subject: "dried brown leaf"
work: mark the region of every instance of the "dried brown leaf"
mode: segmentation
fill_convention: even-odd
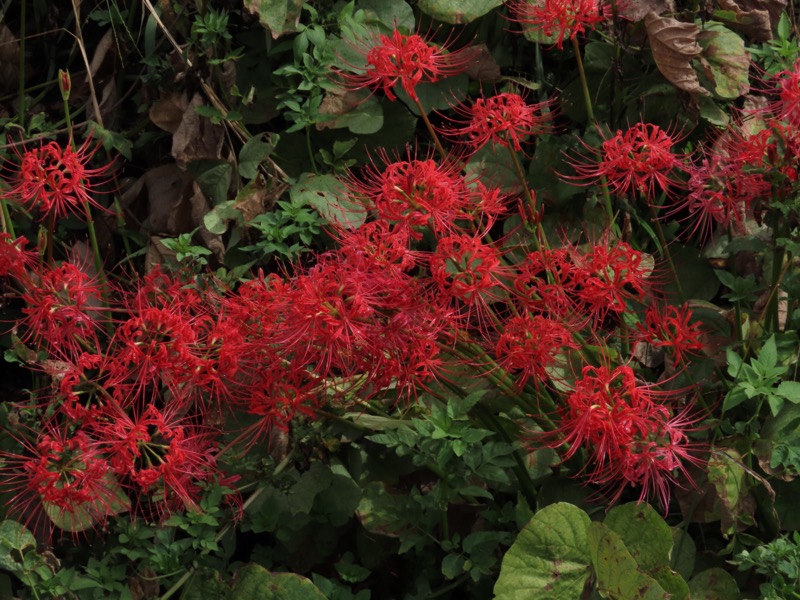
[[[206,159],[213,160],[221,158],[221,152],[224,139],[224,128],[220,125],[213,124],[209,118],[200,116],[195,109],[205,104],[201,95],[197,92],[192,98],[183,114],[180,124],[173,135],[172,155],[181,167],[185,167],[189,162]]]
[[[715,14],[714,18],[735,30],[741,32],[757,43],[772,40],[774,24],[769,10],[765,8],[755,8],[743,9],[744,2],[737,2],[733,0],[716,0],[721,11]],[[732,13],[733,17],[729,18],[725,13]],[[784,8],[786,4],[784,0],[780,6]]]
[[[19,69],[19,43],[13,32],[4,24],[0,24],[0,89],[7,91],[11,91],[16,89],[18,85]]]
[[[692,66],[692,60],[703,52],[697,40],[701,29],[696,24],[682,22],[670,17],[661,17],[652,11],[645,16],[645,25],[655,61],[659,70],[667,80],[680,89],[693,94],[710,94],[700,83],[697,74]]]
[[[178,130],[188,105],[188,100],[185,93],[175,92],[165,97],[160,99],[151,106],[149,112],[149,118],[154,124],[163,130],[173,134]]]
[[[112,129],[115,116],[115,107],[117,103],[117,86],[118,64],[117,47],[114,40],[113,30],[109,29],[101,38],[97,45],[88,69],[94,84],[94,89],[97,96],[97,102],[101,115],[94,114],[94,105],[90,104],[89,109],[89,118],[103,124]]]
[[[659,15],[666,13],[671,13],[675,12],[675,5],[674,0],[631,0],[627,2],[620,2],[617,7],[619,16],[625,19],[635,22],[642,21],[646,15],[652,12]]]
[[[148,171],[129,189],[124,193],[121,199],[123,207],[130,207],[139,199],[145,201],[147,206],[147,215],[142,224],[143,230],[170,235],[192,231],[191,210],[188,202],[192,181],[191,176],[174,164],[158,166]]]
[[[477,44],[471,47],[474,53],[467,67],[466,74],[473,80],[490,82],[497,81],[501,76],[500,66],[495,60],[488,48],[487,44]]]

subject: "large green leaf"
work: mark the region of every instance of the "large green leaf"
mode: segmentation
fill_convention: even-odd
[[[733,99],[750,92],[749,75],[750,57],[740,36],[718,23],[709,22],[704,25],[703,31],[698,35],[698,41],[703,50],[699,60],[706,74],[713,82],[713,90],[720,98]]]
[[[311,205],[331,224],[352,229],[358,228],[366,220],[366,211],[363,206],[350,200],[347,188],[339,179],[332,175],[317,175],[306,173],[290,190],[290,196],[293,203],[300,205]]]
[[[293,573],[271,573],[259,565],[251,563],[239,569],[235,577],[235,583],[229,596],[229,600],[327,600],[324,594],[308,579]]]
[[[484,15],[493,9],[503,4],[503,0],[419,0],[418,5],[420,10],[424,13],[438,20],[453,24],[463,24],[468,23]]]
[[[21,524],[12,520],[4,520],[0,525],[0,568],[19,575],[25,571],[25,566],[22,560],[25,553],[36,549],[37,543],[35,538],[30,531]]]
[[[244,7],[250,12],[257,15],[260,23],[269,29],[273,38],[277,38],[284,34],[296,32],[300,16],[303,0],[244,0]]]
[[[640,599],[647,600],[667,599],[671,596],[660,586],[656,580],[642,572],[620,536],[604,523],[591,522],[588,529],[588,543],[597,580],[597,589],[601,596],[618,600]]]
[[[668,525],[649,504],[634,502],[615,507],[608,513],[604,523],[618,534],[641,569],[647,571],[668,565],[673,543],[672,533]]]
[[[565,503],[557,503],[548,506],[538,512],[522,530],[514,543],[503,558],[500,575],[494,589],[495,600],[526,600],[532,598],[543,600],[555,600],[580,597],[591,570],[587,532],[590,522],[588,515],[576,506]]]
[[[712,568],[698,574],[689,581],[689,586],[692,600],[735,600],[740,599],[741,595],[735,580],[731,575],[721,568]]]

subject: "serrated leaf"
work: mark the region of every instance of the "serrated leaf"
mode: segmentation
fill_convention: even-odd
[[[580,597],[591,570],[587,533],[590,522],[588,515],[576,506],[565,503],[552,504],[537,512],[524,528],[503,558],[500,575],[494,589],[495,600],[526,600],[534,597],[541,600],[556,600]]]
[[[777,394],[795,404],[800,403],[800,382],[792,381],[782,381],[779,385],[775,392]]]
[[[431,17],[440,21],[452,24],[466,24],[484,15],[493,9],[503,4],[503,0],[418,0],[418,6],[421,11]]]
[[[588,542],[595,574],[597,579],[597,590],[603,597],[625,600],[643,599],[652,600],[667,600],[670,596],[654,579],[641,571],[619,535],[603,523],[591,522],[588,529]]]

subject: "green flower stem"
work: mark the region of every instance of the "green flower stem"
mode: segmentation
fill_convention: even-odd
[[[311,136],[310,126],[306,126],[305,129],[306,144],[307,150],[312,169],[315,174],[319,174],[318,168],[315,160],[314,155],[312,143]]]
[[[432,125],[419,99],[415,97],[414,100],[423,121],[434,143],[436,149],[444,161],[450,158],[448,154],[444,149],[435,130]]]
[[[3,219],[2,228],[3,232],[8,233],[12,239],[16,239],[16,236],[13,224],[8,207],[5,197],[1,197],[0,200],[0,208],[2,211],[2,221]]]
[[[580,81],[588,120],[597,125],[590,93],[585,73],[580,47],[577,38],[573,36],[572,41],[579,74]],[[607,183],[604,174],[601,178],[601,185],[604,203],[609,220],[609,224],[615,226],[615,216]]]
[[[662,255],[667,261],[669,265],[680,301],[685,303],[686,299],[680,280],[680,279],[667,243],[666,238],[655,208],[655,207],[645,199],[643,200],[647,202],[651,217],[654,224],[657,236],[661,245],[661,251]]]
[[[536,205],[536,201],[527,182],[527,178],[517,155],[510,145],[505,145],[511,157],[515,172],[523,191],[523,195],[530,209],[531,217],[536,223],[536,230],[533,236],[534,246],[537,251],[541,251],[543,245],[547,248],[547,241],[539,219],[537,218],[538,212]]]
[[[778,307],[779,301],[778,289],[785,272],[784,264],[786,257],[786,253],[785,248],[777,243],[778,239],[788,236],[786,220],[777,215],[777,222],[773,228],[774,233],[773,240],[774,248],[773,255],[771,281],[770,291],[764,317],[764,325],[772,331],[777,333],[780,329],[780,320]]]

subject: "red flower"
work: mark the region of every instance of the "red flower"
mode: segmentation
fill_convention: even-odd
[[[11,510],[24,517],[26,521],[39,521],[42,511],[50,517],[52,523],[67,531],[79,532],[104,522],[109,516],[127,509],[128,503],[110,469],[106,455],[93,446],[85,432],[46,424],[34,443],[19,438],[20,443],[26,450],[21,454],[3,453],[3,486],[17,492],[10,504]]]
[[[516,0],[510,6],[515,21],[521,23],[524,30],[530,30],[534,36],[542,35],[548,38],[555,38],[555,46],[561,50],[565,39],[572,39],[579,35],[591,30],[598,24],[606,20],[608,9],[606,5],[599,0]]]
[[[12,186],[7,193],[7,197],[20,203],[29,209],[38,211],[43,218],[52,215],[57,219],[70,213],[85,218],[85,205],[89,205],[102,209],[92,196],[97,187],[108,181],[108,174],[113,162],[97,168],[91,168],[89,164],[99,148],[92,139],[87,139],[75,150],[70,143],[63,147],[53,141],[29,150],[15,146],[15,151],[20,158],[20,164],[16,173],[10,182]]]
[[[6,233],[0,233],[0,276],[5,277],[10,277],[19,280],[25,277],[28,270],[36,263],[36,253],[24,249],[28,242],[26,238],[20,236],[16,239],[12,239],[10,235]]]
[[[200,483],[212,480],[218,473],[213,441],[215,430],[193,424],[190,419],[179,417],[174,409],[159,410],[152,404],[142,410],[134,411],[133,416],[120,409],[110,408],[104,420],[94,427],[98,447],[108,452],[111,470],[131,489],[146,495],[138,504],[152,508],[163,518],[176,510],[199,510],[198,501],[201,492]]]
[[[357,89],[368,87],[374,90],[381,89],[391,101],[397,99],[393,90],[398,83],[413,101],[418,101],[416,87],[421,83],[432,83],[465,71],[474,53],[467,48],[449,52],[446,46],[440,47],[430,43],[418,34],[406,35],[395,29],[390,36],[383,34],[374,35],[370,40],[362,41],[357,50],[364,55],[366,64],[365,72],[361,74],[340,73],[350,88]]]
[[[632,368],[624,365],[611,370],[607,367],[584,367],[581,379],[576,382],[574,390],[567,399],[567,407],[562,410],[560,426],[550,446],[557,447],[565,443],[570,445],[564,456],[565,461],[583,447],[588,453],[589,464],[584,470],[590,483],[615,488],[614,502],[628,485],[641,486],[640,501],[654,496],[666,508],[669,502],[670,486],[676,482],[677,472],[686,472],[682,461],[698,462],[693,453],[695,447],[686,435],[686,430],[697,420],[689,418],[687,408],[673,417],[668,406],[670,400],[682,392],[660,392],[647,385],[638,385]]]
[[[368,167],[363,179],[350,178],[347,184],[356,198],[365,198],[373,202],[378,215],[378,219],[407,228],[413,238],[422,239],[422,228],[431,227],[435,233],[440,234],[453,231],[456,227],[456,221],[469,218],[468,210],[481,199],[473,196],[460,172],[462,167],[454,163],[439,164],[431,158],[390,161],[388,156],[382,155],[387,165],[380,170],[375,164]]]
[[[558,321],[539,315],[512,316],[506,322],[496,345],[496,353],[499,365],[505,370],[515,372],[517,386],[522,387],[531,378],[536,385],[550,377],[550,369],[561,364],[560,360],[567,348],[578,348],[577,344],[566,327]]]
[[[97,332],[101,324],[102,308],[102,293],[100,284],[72,263],[64,263],[60,267],[47,269],[42,273],[38,282],[31,282],[21,295],[27,306],[21,310],[26,315],[23,320],[28,332],[25,336],[33,339],[53,356],[71,359],[83,353],[87,345],[95,349],[98,347]]]
[[[645,323],[637,325],[639,339],[657,347],[671,348],[675,363],[683,363],[686,357],[701,350],[705,347],[700,338],[702,332],[699,322],[691,322],[692,312],[690,308],[684,304],[680,307],[669,305],[662,307],[652,305],[647,308],[645,314]]]
[[[679,184],[678,180],[673,177],[675,173],[684,169],[685,156],[673,152],[672,148],[678,140],[657,126],[649,123],[638,123],[624,132],[619,129],[615,135],[603,140],[600,150],[583,144],[596,157],[585,157],[585,161],[575,160],[571,162],[579,177],[565,177],[565,179],[586,179],[598,181],[605,177],[606,184],[613,193],[624,196],[630,191],[637,193],[652,201],[658,191],[668,191],[671,186]]]
[[[512,93],[502,93],[488,98],[478,98],[471,107],[458,106],[454,110],[464,118],[463,126],[442,131],[449,136],[463,137],[473,150],[478,150],[488,143],[497,144],[521,151],[523,142],[531,136],[549,132],[551,119],[550,102],[528,104],[522,96]]]

